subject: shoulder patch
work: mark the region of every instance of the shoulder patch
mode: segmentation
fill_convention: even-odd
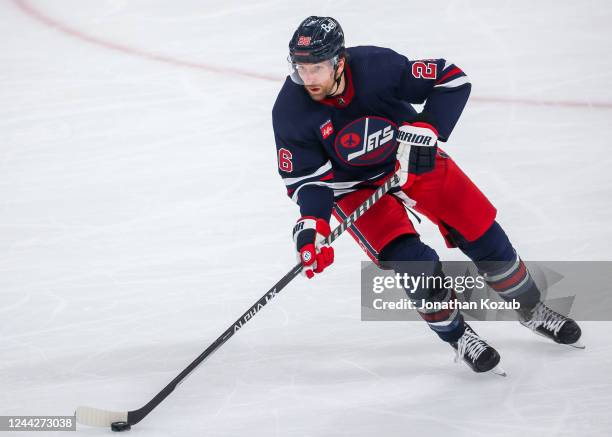
[[[320,126],[320,130],[322,135],[322,137],[325,141],[329,136],[333,134],[334,131],[332,123],[330,119],[324,123]]]

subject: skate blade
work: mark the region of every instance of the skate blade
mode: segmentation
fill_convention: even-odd
[[[586,349],[586,346],[579,340],[577,342],[570,344],[568,344],[566,345],[577,349]]]
[[[503,377],[507,377],[507,373],[499,364],[492,369],[489,371],[496,375]]]
[[[571,344],[567,344],[559,343],[556,342],[550,338],[536,331],[532,330],[533,333],[539,336],[544,338],[550,342],[564,346],[567,346],[572,347],[578,349],[586,349],[586,346],[579,340],[576,342]]]

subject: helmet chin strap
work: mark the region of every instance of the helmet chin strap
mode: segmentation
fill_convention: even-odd
[[[326,95],[326,98],[332,98],[337,91],[338,91],[341,81],[343,73],[343,71],[335,80],[335,86],[333,91]],[[334,69],[334,76],[335,76],[338,70],[338,65],[337,63]]]

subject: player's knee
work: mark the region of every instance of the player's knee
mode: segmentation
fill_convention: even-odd
[[[433,249],[422,242],[417,234],[405,234],[396,238],[386,245],[379,253],[379,261],[383,267],[392,268],[395,262],[422,261],[438,261],[439,257]]]
[[[406,290],[409,297],[420,307],[422,300],[442,300],[447,294],[447,290],[441,285],[444,277],[438,255],[432,248],[423,243],[417,235],[403,235],[390,242],[380,253],[379,260],[381,267],[391,269],[402,275],[406,274],[410,277],[440,278],[439,281],[431,281],[430,279]]]
[[[505,232],[495,220],[487,231],[479,238],[471,242],[466,240],[460,236],[457,238],[458,246],[470,259],[476,263],[483,261],[508,261],[514,258],[515,252]]]

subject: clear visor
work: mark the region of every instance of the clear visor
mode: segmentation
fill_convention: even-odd
[[[292,62],[289,56],[288,61],[290,76],[293,82],[300,85],[321,85],[327,82],[330,77],[334,77],[335,69],[338,61],[337,57],[317,63],[304,63]]]

